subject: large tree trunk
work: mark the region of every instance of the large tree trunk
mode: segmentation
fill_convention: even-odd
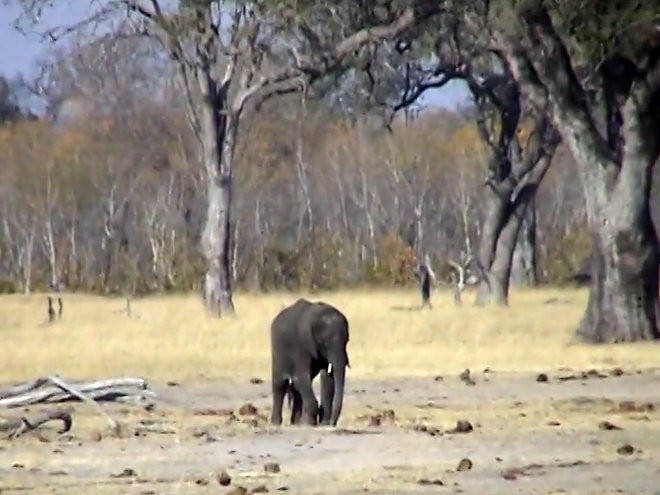
[[[649,202],[653,166],[660,152],[660,61],[650,56],[646,70],[619,59],[606,59],[600,66],[594,80],[599,83],[597,98],[591,98],[593,88],[585,89],[573,69],[568,51],[557,31],[547,10],[540,3],[537,8],[524,11],[523,36],[507,40],[503,45],[518,79],[523,78],[543,85],[543,89],[531,94],[536,99],[549,99],[552,117],[577,164],[585,195],[587,216],[593,239],[592,283],[586,311],[576,332],[576,338],[591,342],[628,342],[660,338],[658,296],[659,243],[650,217]]]
[[[627,150],[621,167],[611,164],[595,166],[591,158],[592,151],[579,141],[570,142],[576,153],[583,177],[589,224],[592,231],[592,253],[590,293],[585,313],[576,331],[576,337],[580,340],[595,343],[633,342],[660,338],[658,295],[660,247],[650,213],[651,172],[653,164],[641,151],[649,148],[649,142],[644,143],[643,133],[629,127],[627,135]]]
[[[536,228],[536,210],[534,198],[533,197],[526,210],[519,232],[513,255],[510,281],[513,286],[524,288],[537,286]]]
[[[495,186],[490,187],[487,205],[487,215],[483,225],[479,244],[477,262],[479,269],[479,280],[476,299],[477,305],[507,305],[514,250],[527,211],[535,196],[538,186],[548,169],[551,162],[556,142],[551,140],[549,147],[530,170],[522,186],[505,188],[506,182],[499,191],[494,190]]]
[[[204,283],[204,303],[207,310],[215,316],[232,315],[234,311],[232,292],[231,261],[231,211],[233,178],[232,173],[232,166],[237,124],[233,118],[220,113],[222,106],[205,101],[202,107],[201,136],[203,152],[202,158],[206,173],[208,202],[206,219],[202,239],[202,249],[206,263],[206,271]],[[209,90],[209,94],[215,94],[214,90]]]
[[[518,217],[514,215],[513,208],[509,203],[508,198],[500,196],[491,189],[487,203],[487,214],[483,224],[479,244],[477,259],[480,272],[476,298],[477,305],[508,305],[509,278],[511,267],[511,260],[520,224]]]

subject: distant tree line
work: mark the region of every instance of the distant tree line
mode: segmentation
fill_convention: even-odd
[[[425,0],[338,2],[326,6],[310,1],[225,2],[220,0],[180,1],[166,10],[158,0],[99,1],[84,20],[43,30],[49,40],[75,35],[79,43],[50,64],[35,87],[59,114],[53,124],[42,121],[6,131],[15,160],[23,163],[33,152],[45,181],[36,182],[17,172],[6,182],[7,238],[15,261],[7,270],[29,286],[40,263],[34,248],[39,245],[53,283],[73,269],[77,282],[98,290],[161,290],[177,287],[177,279],[193,286],[203,273],[202,293],[207,309],[218,316],[234,312],[232,293],[236,283],[258,288],[300,286],[326,288],[365,282],[400,284],[410,280],[415,259],[472,271],[477,282],[477,303],[507,305],[510,282],[531,284],[563,277],[557,258],[589,254],[590,299],[576,335],[591,342],[642,340],[660,338],[658,288],[660,245],[652,218],[654,167],[660,153],[660,14],[653,2],[582,2],[580,10],[567,0],[501,0],[464,3]],[[458,79],[469,89],[473,104],[458,112],[435,112],[411,122],[408,118],[422,94]],[[48,0],[28,2],[20,21],[36,28]],[[86,30],[112,20],[115,30],[107,36]],[[392,134],[368,122],[378,115]]]

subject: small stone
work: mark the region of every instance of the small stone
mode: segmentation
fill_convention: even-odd
[[[232,489],[228,491],[225,495],[247,495],[248,491],[245,487],[241,486],[237,486]]]
[[[536,380],[537,382],[542,383],[547,383],[548,381],[548,375],[544,373],[541,373],[537,375]]]
[[[444,482],[442,480],[438,479],[431,479],[423,478],[418,480],[418,484],[423,485],[427,485],[444,486]]]
[[[138,476],[135,470],[131,468],[126,468],[121,471],[121,472],[114,474],[109,475],[114,478],[134,477]]]
[[[176,381],[169,381],[165,384],[169,387],[176,387],[180,385],[180,383]]]
[[[508,469],[502,472],[502,478],[503,478],[510,481],[517,480],[519,475],[521,474],[519,470],[515,469]]]
[[[612,423],[608,421],[603,421],[598,424],[598,428],[601,430],[611,431],[612,430],[622,430],[622,428],[618,426],[617,426]]]
[[[218,483],[222,486],[226,486],[230,485],[231,481],[231,478],[227,471],[223,469],[217,473],[217,479]]]
[[[559,421],[553,420],[546,423],[550,426],[559,426],[562,424]]]
[[[273,474],[278,473],[281,471],[280,466],[278,463],[274,462],[269,462],[264,465],[264,472]]]
[[[380,415],[374,415],[369,418],[369,426],[372,427],[377,427],[381,426],[382,420]]]
[[[199,486],[207,486],[209,483],[208,479],[204,478],[196,478],[194,481],[195,484]]]
[[[629,444],[625,444],[617,448],[617,453],[620,455],[629,455],[634,454],[635,450],[633,446]]]
[[[473,466],[473,462],[468,458],[464,458],[460,460],[456,469],[458,472],[471,470]]]
[[[103,438],[101,431],[97,430],[95,430],[90,433],[90,441],[95,442],[100,442]]]
[[[469,421],[465,420],[458,420],[455,427],[447,432],[452,433],[466,433],[471,432],[473,431],[473,427],[471,423]]]
[[[249,380],[250,384],[256,385],[263,384],[264,382],[264,380],[260,378],[256,377],[254,377]]]
[[[439,382],[439,381],[443,381],[444,380],[443,376],[439,375],[438,375],[434,377],[434,381]]]
[[[268,493],[269,492],[268,488],[264,485],[259,485],[255,487],[250,491],[250,494],[264,493]]]
[[[251,403],[247,403],[245,404],[239,408],[238,413],[241,415],[255,415],[258,413],[258,409]]]
[[[383,419],[388,419],[386,420],[394,421],[396,416],[394,411],[395,410],[389,409],[382,411],[381,415]]]
[[[617,367],[611,370],[610,373],[611,376],[620,376],[624,375],[624,373],[623,369]]]

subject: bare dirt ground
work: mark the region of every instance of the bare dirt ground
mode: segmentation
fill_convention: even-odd
[[[472,370],[473,385],[457,376],[359,381],[349,379],[343,414],[338,428],[270,427],[267,420],[270,408],[269,381],[150,385],[161,397],[155,409],[148,412],[124,405],[104,406],[125,426],[123,438],[113,438],[104,432],[104,420],[83,404],[74,405],[74,429],[59,438],[54,428],[11,441],[0,439],[0,493],[166,494],[183,493],[260,493],[350,494],[364,493],[563,494],[660,494],[660,369],[548,372],[548,381],[538,381],[535,374]],[[470,423],[472,431],[452,431],[460,419]],[[224,469],[232,481],[224,487],[217,479]],[[26,415],[37,413],[43,406],[32,408]]]

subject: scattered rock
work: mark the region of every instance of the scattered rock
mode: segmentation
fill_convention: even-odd
[[[616,452],[620,455],[630,455],[634,453],[635,449],[632,445],[628,444],[621,445],[623,446],[618,447]]]
[[[241,486],[237,486],[231,489],[232,490],[227,491],[225,495],[247,495],[248,491],[245,487]]]
[[[17,469],[21,469],[25,468],[25,465],[21,463],[16,462],[12,464],[11,467]]]
[[[459,376],[459,378],[467,385],[472,386],[477,384],[471,376],[471,373],[469,369],[465,369]]]
[[[264,382],[264,380],[260,378],[256,377],[254,377],[249,380],[250,384],[256,385],[263,384]]]
[[[473,462],[468,458],[464,458],[460,460],[456,469],[459,472],[471,470],[473,466]]]
[[[608,421],[603,421],[598,424],[598,428],[601,430],[611,431],[612,430],[622,430],[622,428],[618,426],[617,426],[612,423]]]
[[[90,441],[95,442],[100,442],[103,438],[102,432],[98,430],[95,430],[91,432],[89,436]]]
[[[453,429],[449,430],[448,429],[448,433],[468,433],[473,431],[473,427],[471,423],[469,421],[465,420],[458,420],[455,427]]]
[[[264,465],[264,472],[273,474],[278,473],[281,471],[280,466],[278,463],[274,462],[269,462]]]
[[[543,383],[547,383],[548,381],[548,375],[544,373],[540,373],[536,378],[536,382]]]
[[[621,401],[618,408],[620,412],[648,412],[652,411],[656,408],[653,403],[643,403],[639,404],[634,401],[627,400],[625,401]]]
[[[169,387],[175,387],[180,386],[180,383],[176,381],[169,381],[165,384]]]
[[[617,367],[609,371],[610,376],[621,376],[625,374],[623,370],[623,369]]]
[[[509,468],[511,469],[507,469],[502,472],[502,477],[503,479],[512,481],[518,479],[518,477],[524,474],[521,469],[515,468]]]
[[[288,491],[289,489],[289,487],[285,486],[281,486],[277,488],[277,491]]]
[[[221,486],[227,486],[231,484],[231,480],[232,480],[230,476],[227,472],[226,470],[222,469],[217,474],[216,478],[218,482]]]
[[[372,427],[377,427],[381,426],[382,419],[380,415],[374,415],[369,417],[369,426]]]
[[[69,475],[68,472],[67,472],[63,470],[55,470],[48,473],[51,476],[67,476]]]
[[[388,409],[381,412],[381,414],[382,418],[390,421],[394,421],[396,416],[394,410],[390,409]]]
[[[439,382],[439,381],[443,381],[444,379],[444,377],[440,375],[438,375],[434,377],[434,381]]]
[[[442,431],[439,428],[422,424],[415,424],[413,427],[413,431],[417,431],[416,432],[429,434],[431,436],[435,436],[442,435]]]
[[[438,479],[432,479],[422,478],[418,480],[418,484],[427,486],[430,485],[440,486],[444,486],[444,482],[442,480]]]
[[[206,408],[201,409],[193,410],[193,415],[202,416],[234,416],[234,413],[232,409],[224,409]]]
[[[550,426],[559,426],[562,424],[559,421],[553,420],[546,423]]]
[[[194,481],[195,484],[199,486],[206,486],[209,484],[209,480],[205,478],[201,477],[200,478],[196,478]]]
[[[241,415],[255,415],[258,413],[258,409],[251,403],[247,403],[245,404],[239,408],[238,413]]]
[[[243,419],[243,423],[253,428],[255,428],[259,426],[259,423],[257,419],[255,418],[249,418],[244,420]]]
[[[126,468],[121,471],[121,472],[109,475],[111,476],[109,477],[116,478],[134,477],[138,476],[136,471],[134,469],[130,468]]]
[[[267,493],[269,492],[268,488],[264,485],[259,485],[255,487],[248,493],[252,494],[263,493]]]

